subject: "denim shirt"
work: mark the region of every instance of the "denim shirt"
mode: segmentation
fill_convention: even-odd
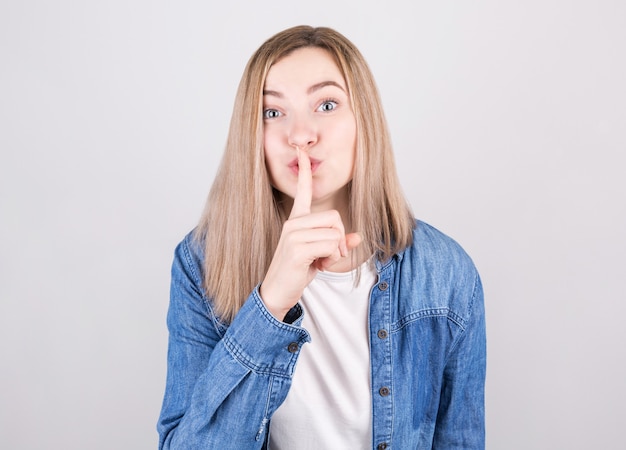
[[[424,222],[416,222],[413,245],[388,260],[375,263],[379,279],[370,292],[369,329],[373,431],[373,449],[484,449],[484,394],[486,347],[483,293],[479,276],[470,258],[457,243]],[[265,449],[271,416],[286,397],[301,349],[311,338],[302,326],[302,310],[297,304],[290,313],[292,323],[279,322],[265,307],[256,287],[230,324],[223,323],[214,313],[212,302],[205,294],[202,281],[203,250],[189,234],[177,247],[172,270],[171,300],[167,320],[169,332],[168,370],[165,394],[158,425],[160,449]]]

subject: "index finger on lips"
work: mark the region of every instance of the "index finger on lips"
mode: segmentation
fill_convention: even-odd
[[[310,160],[307,153],[297,148],[298,162],[298,178],[297,187],[292,209],[289,217],[294,218],[304,216],[310,214],[311,210],[312,194],[312,176]]]

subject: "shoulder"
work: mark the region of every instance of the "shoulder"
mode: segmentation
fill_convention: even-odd
[[[208,297],[204,285],[204,240],[197,234],[195,230],[191,230],[176,247],[171,272],[170,312],[177,312],[182,315],[189,316],[189,311],[194,311],[203,316],[210,319],[220,334],[224,333],[226,327],[215,313],[212,299]]]
[[[203,243],[194,230],[188,233],[176,247],[174,255],[174,260],[172,268],[172,275],[183,275],[199,286],[202,286],[203,272],[204,252]]]
[[[417,220],[413,232],[413,242],[411,246],[405,250],[405,255],[422,260],[445,265],[451,265],[464,267],[468,269],[473,269],[474,267],[472,260],[457,241],[427,223]]]
[[[417,303],[412,307],[427,308],[442,308],[456,312],[462,317],[467,318],[475,300],[479,298],[482,302],[482,288],[479,275],[471,258],[455,240],[433,227],[421,221],[416,221],[413,233],[413,244],[397,255],[397,273],[404,291],[411,292],[410,298]]]

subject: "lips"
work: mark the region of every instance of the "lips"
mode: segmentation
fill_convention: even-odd
[[[288,165],[288,167],[296,174],[298,174],[299,169],[298,160],[299,159],[295,158]],[[318,160],[314,158],[308,158],[310,159],[311,167],[311,172],[314,173],[321,163],[322,161]]]

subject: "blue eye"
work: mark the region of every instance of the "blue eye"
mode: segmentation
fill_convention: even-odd
[[[318,107],[318,111],[325,112],[329,112],[334,110],[337,106],[337,102],[336,102],[332,100],[326,100]]]
[[[271,119],[278,118],[281,114],[278,110],[274,109],[267,109],[263,111],[263,115],[264,119]]]

